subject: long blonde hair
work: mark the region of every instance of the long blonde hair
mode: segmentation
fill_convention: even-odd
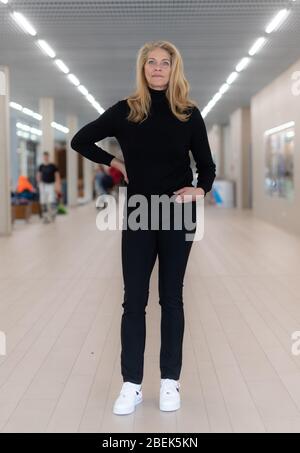
[[[183,61],[179,51],[173,44],[167,41],[160,40],[145,43],[138,52],[136,64],[136,89],[133,94],[125,98],[130,108],[130,112],[127,118],[130,121],[138,123],[145,120],[148,116],[151,105],[151,96],[148,88],[148,84],[144,72],[144,68],[149,52],[157,48],[165,49],[171,57],[171,70],[169,82],[166,94],[172,112],[179,120],[184,122],[188,120],[191,113],[185,113],[187,109],[198,105],[188,97],[190,86],[184,74]]]

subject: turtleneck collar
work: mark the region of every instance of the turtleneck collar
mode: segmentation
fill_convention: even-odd
[[[166,99],[166,93],[167,89],[162,90],[154,89],[149,86],[148,87],[149,91],[152,101],[161,100]]]

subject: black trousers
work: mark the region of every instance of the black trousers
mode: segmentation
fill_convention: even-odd
[[[143,378],[144,354],[146,335],[146,308],[148,300],[150,278],[157,256],[159,263],[159,303],[161,307],[161,335],[160,366],[161,378],[179,379],[182,365],[182,351],[185,323],[183,301],[183,284],[185,272],[193,240],[186,240],[186,233],[194,234],[196,229],[188,229],[184,226],[180,229],[175,229],[174,214],[176,201],[170,204],[170,229],[162,229],[162,218],[164,214],[163,207],[159,216],[159,229],[134,230],[129,228],[122,230],[122,265],[124,284],[124,292],[123,311],[121,325],[121,370],[124,382],[129,381],[140,385]],[[196,223],[196,201],[189,202],[191,207],[192,222]],[[127,219],[133,209],[127,207]],[[148,209],[149,221],[151,221],[151,213]]]

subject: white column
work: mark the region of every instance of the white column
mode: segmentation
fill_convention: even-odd
[[[9,69],[5,66],[0,66],[0,235],[7,235],[11,234],[12,227],[11,222],[11,203],[10,186],[11,182],[10,169],[10,151],[9,128]]]
[[[216,165],[216,177],[220,178],[223,177],[223,167],[222,144],[222,128],[220,125],[214,124],[208,132],[208,137],[210,146],[212,153],[213,159]]]
[[[54,120],[54,102],[53,98],[47,97],[42,97],[39,101],[39,111],[43,118],[41,121],[41,127],[42,133],[40,150],[41,154],[45,151],[48,151],[50,155],[50,159],[53,163],[54,159],[54,152],[55,148],[54,137],[54,130],[51,126],[51,124]],[[39,161],[42,161],[42,155],[39,156]]]
[[[10,159],[11,171],[11,175],[12,187],[15,188],[17,184],[19,174],[19,163],[18,144],[18,140],[16,127],[17,119],[11,116],[10,119],[10,151],[11,155]]]
[[[223,175],[225,179],[231,179],[231,162],[230,158],[231,154],[230,135],[230,124],[228,124],[222,127],[222,143],[223,163],[223,167],[224,173]]]
[[[27,151],[26,144],[25,140],[20,140],[19,151],[20,149],[20,175],[28,177],[28,169],[27,164],[28,166]]]
[[[83,169],[84,189],[84,196],[85,202],[89,202],[92,201],[92,197],[93,191],[92,193],[93,179],[93,162],[85,158],[83,158]]]
[[[78,129],[78,121],[77,116],[71,115],[67,117],[67,126],[69,129],[69,133],[67,137],[67,194],[68,204],[70,207],[78,205],[78,153],[72,149],[70,145],[70,141]]]
[[[231,114],[230,119],[230,137],[231,159],[232,179],[234,179],[236,183],[236,200],[238,208],[250,208],[250,186],[249,186],[251,170],[250,159],[251,133],[251,127],[250,108],[240,108]]]

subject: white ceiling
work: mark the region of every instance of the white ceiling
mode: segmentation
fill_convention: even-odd
[[[300,57],[300,1],[292,2],[285,0],[148,0],[97,0],[92,1],[74,0],[57,1],[47,0],[11,0],[9,7],[24,14],[36,29],[39,38],[47,40],[57,53],[57,57],[62,59],[105,109],[134,90],[136,53],[147,40],[165,39],[172,41],[182,53],[186,75],[191,85],[191,97],[197,101],[201,110],[216,92],[257,38],[263,34],[266,25],[279,9],[291,5],[294,10],[280,30],[270,35],[270,41],[247,68],[206,118],[206,124],[227,123],[230,114],[236,107],[249,104],[250,97]],[[9,8],[0,2],[0,64],[9,65],[11,74],[11,99],[38,112],[38,97],[45,95],[55,97],[55,120],[63,124],[67,113],[77,113],[82,123],[95,119],[98,113],[56,67],[51,59],[43,55],[35,43],[35,38],[23,33],[9,15]]]

